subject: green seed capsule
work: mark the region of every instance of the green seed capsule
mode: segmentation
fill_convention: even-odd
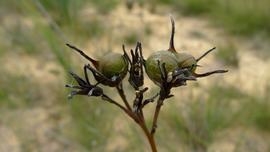
[[[195,72],[197,63],[196,59],[191,55],[186,53],[179,53],[175,52],[174,55],[175,55],[177,59],[178,67],[185,68],[191,68],[191,71],[194,72]]]
[[[98,82],[108,86],[114,87],[118,85],[123,80],[126,75],[128,71],[128,67],[129,63],[128,60],[125,55],[120,54],[111,52],[106,54],[99,59],[100,60],[95,60],[90,57],[87,55],[81,50],[69,44],[66,45],[79,53],[88,60],[94,65],[95,69],[90,66],[90,65],[85,67],[90,70],[91,70],[95,77],[95,78]]]
[[[216,73],[221,73],[228,72],[225,70],[218,70],[200,74],[195,73],[196,67],[198,66],[197,63],[199,61],[205,56],[213,50],[215,49],[215,47],[211,49],[206,52],[200,57],[196,59],[192,55],[185,53],[179,53],[175,50],[174,46],[174,42],[175,24],[173,18],[171,18],[172,28],[169,49],[165,51],[158,51],[151,54],[145,62],[145,69],[148,76],[152,81],[158,85],[162,82],[161,75],[161,71],[157,61],[160,61],[160,65],[161,64],[165,63],[165,69],[168,73],[176,71],[183,69],[187,69],[189,72],[190,76],[198,77],[202,77],[210,75]]]
[[[178,68],[178,66],[175,55],[171,52],[167,51],[159,51],[155,52],[147,58],[147,59],[145,63],[145,69],[148,76],[152,81],[158,85],[162,82],[161,78],[161,74],[159,64],[158,66],[158,61],[160,61],[160,65],[161,64],[165,63],[165,68],[167,72],[168,73],[173,71]]]
[[[105,76],[110,79],[115,76],[118,76],[123,77],[127,74],[128,68],[128,61],[124,58],[122,54],[116,53],[111,53],[113,52],[109,53],[100,58],[99,62],[98,63],[97,69]]]
[[[229,71],[227,70],[216,70],[204,73],[199,74],[195,72],[198,65],[197,63],[208,54],[214,50],[216,48],[214,47],[207,51],[202,55],[200,57],[196,58],[189,54],[185,53],[178,53],[175,48],[174,46],[174,42],[175,26],[174,20],[171,16],[171,21],[172,27],[171,36],[169,45],[169,49],[166,51],[173,53],[175,57],[178,65],[178,69],[189,69],[190,73],[191,71],[192,76],[199,77],[203,77],[211,75],[217,73],[224,73]]]

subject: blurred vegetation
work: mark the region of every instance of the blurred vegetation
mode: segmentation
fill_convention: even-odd
[[[239,65],[239,58],[237,52],[238,52],[236,47],[232,42],[228,42],[228,43],[225,44],[227,45],[223,45],[219,47],[218,46],[218,50],[215,54],[215,55],[217,59],[217,60],[222,62],[226,65],[229,65],[233,67],[238,67]]]
[[[133,32],[132,32],[128,34],[124,37],[124,42],[125,40],[124,44],[133,45],[131,44],[136,44],[137,40],[138,42],[139,37],[137,33]]]
[[[176,101],[179,102],[186,102],[184,107],[175,106],[171,106],[165,115],[165,119],[166,128],[172,132],[176,133],[178,135],[172,140],[183,142],[187,145],[194,151],[206,151],[213,142],[216,134],[221,131],[235,126],[255,128],[265,131],[269,133],[270,129],[269,125],[270,115],[269,96],[262,98],[248,95],[235,88],[232,86],[213,86],[208,89],[209,94],[207,95],[206,99],[199,97],[194,98],[189,101]],[[169,139],[168,143],[171,142]]]
[[[180,0],[182,1],[176,0],[152,0],[151,2],[169,5],[170,6],[180,13],[183,13],[187,15],[199,15],[208,16],[213,19],[213,23],[219,25],[223,27],[229,31],[234,34],[246,35],[250,35],[258,33],[265,34],[270,37],[270,10],[269,8],[270,4],[270,0],[258,0],[260,1],[254,0]]]
[[[65,44],[69,39],[78,42],[85,41],[90,38],[97,38],[103,34],[104,28],[103,23],[94,17],[90,20],[84,20],[80,19],[79,11],[87,3],[90,5],[94,3],[97,9],[105,13],[109,13],[116,5],[118,1],[108,1],[104,4],[100,2],[94,1],[88,2],[83,0],[75,1],[68,0],[52,1],[43,1],[35,0],[21,1],[11,0],[9,1],[0,1],[0,18],[11,19],[0,26],[1,38],[0,46],[1,54],[13,55],[11,53],[18,53],[22,55],[30,55],[36,58],[40,58],[40,61],[47,62],[49,60],[57,62],[66,72],[71,69],[70,51],[66,48]],[[89,102],[89,99],[85,99],[75,100],[71,103],[67,103],[67,93],[63,87],[57,90],[51,96],[55,107],[59,106],[69,108],[70,112],[63,115],[66,117],[71,117],[72,123],[69,128],[65,137],[78,143],[87,150],[95,149],[95,151],[104,151],[104,146],[109,139],[111,127],[112,116],[105,111],[112,111],[109,106],[100,105],[99,100]],[[41,93],[45,90],[49,89],[53,92],[54,88],[45,88],[51,86],[43,86],[36,81],[24,74],[9,72],[2,69],[0,70],[6,74],[0,76],[0,105],[2,110],[15,110],[25,108],[29,108],[46,104],[41,101],[46,101],[46,97]],[[66,80],[61,80],[57,87],[70,79],[65,76]],[[31,138],[25,137],[24,145]],[[53,56],[53,60],[50,60],[51,56]],[[29,147],[27,145],[23,147]]]
[[[94,98],[89,99],[88,97],[84,99],[73,99],[70,102],[71,115],[73,119],[72,126],[73,126],[69,132],[71,138],[85,147],[88,151],[97,151],[99,152],[106,151],[106,146],[103,146],[109,143],[109,138],[113,132],[111,131],[114,127],[113,124],[115,116],[110,113],[115,113],[115,110],[113,110],[111,105],[105,105],[109,103],[107,103],[98,99]]]
[[[91,4],[95,6],[95,7],[98,11],[99,12],[103,14],[106,14],[113,10],[119,3],[120,0],[102,0],[104,1],[91,0]]]
[[[34,104],[36,100],[40,99],[42,96],[40,92],[41,89],[33,82],[27,77],[22,75],[15,75],[8,72],[2,69],[0,70],[5,72],[5,75],[0,75],[0,84],[1,82],[0,91],[0,104],[1,108],[7,108],[9,109],[30,107]],[[37,87],[32,87],[32,86],[36,86]],[[28,88],[27,90],[25,89]]]
[[[88,1],[84,0],[52,0],[48,1],[30,0],[22,1],[11,0],[7,1],[0,1],[0,20],[4,22],[0,26],[0,62],[4,56],[12,58],[12,52],[21,55],[28,55],[38,60],[42,63],[51,61],[57,63],[65,72],[78,66],[71,62],[72,58],[68,49],[64,44],[69,41],[84,44],[93,39],[99,39],[107,33],[109,24],[105,20],[95,16],[89,19],[82,18],[80,13],[84,8],[89,7],[93,8],[102,15],[108,14],[116,8],[121,0],[106,0],[102,1],[92,0]],[[160,148],[164,147],[171,151],[178,151],[177,142],[182,142],[195,150],[206,150],[213,141],[215,134],[221,130],[239,125],[255,128],[270,133],[270,95],[259,97],[250,95],[232,86],[211,86],[207,92],[207,98],[193,98],[188,101],[179,101],[187,103],[184,109],[172,102],[167,111],[162,112],[162,119],[157,136],[157,140]],[[65,97],[67,93],[61,83],[71,82],[66,74],[56,85],[56,89],[40,84],[32,79],[31,75],[24,75],[14,72],[9,72],[1,68],[0,83],[0,105],[1,117],[5,116],[2,112],[7,109],[11,111],[24,108],[33,108],[47,103],[36,101],[46,101],[47,96],[41,93],[45,90],[50,90],[54,94],[50,94],[54,106],[68,109],[64,116],[70,118],[71,125],[65,128],[67,133],[65,137],[78,143],[88,151],[105,151],[106,146],[111,142],[113,123],[119,112],[110,105],[93,98],[77,98],[68,103]],[[250,35],[258,33],[264,33],[270,37],[270,0],[180,0],[151,0],[157,5],[168,5],[175,10],[186,15],[199,15],[208,16],[213,19],[214,24],[220,25],[232,33],[244,35]],[[238,67],[237,47],[230,42],[228,45],[219,47],[216,57],[227,65]],[[139,129],[131,126],[125,136],[129,141],[123,151],[145,150],[144,139]],[[133,44],[139,39],[139,35],[134,32],[123,36],[127,44]],[[150,25],[146,25],[144,31],[145,35],[150,35],[155,31],[151,31]]]

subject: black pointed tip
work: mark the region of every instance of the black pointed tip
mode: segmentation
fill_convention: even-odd
[[[176,52],[176,50],[174,46],[174,41],[175,27],[175,22],[173,17],[171,16],[173,15],[170,15],[171,23],[172,27],[170,41],[169,47],[168,51],[175,52]]]
[[[71,49],[72,45],[68,43],[67,43],[66,42],[66,46],[70,47]]]
[[[75,74],[74,72],[70,71],[67,72],[72,76],[76,75]]]
[[[170,94],[165,98],[168,98],[166,99],[171,98],[175,96],[172,94]]]
[[[224,73],[228,72],[230,70],[215,70],[213,71],[212,71],[200,74],[196,73],[193,73],[194,76],[198,78],[203,77],[205,77],[213,74]]]
[[[174,24],[175,22],[173,17],[170,13],[169,17],[170,16],[171,23]]]
[[[211,48],[211,49],[207,51],[202,55],[198,58],[195,60],[198,62],[207,55],[211,52],[217,48],[215,47]]]

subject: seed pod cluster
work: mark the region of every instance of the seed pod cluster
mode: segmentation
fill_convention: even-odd
[[[84,65],[84,77],[81,77],[71,71],[70,74],[78,85],[66,85],[66,87],[74,89],[69,93],[69,99],[76,95],[83,95],[97,97],[101,97],[102,100],[110,103],[120,108],[142,128],[151,146],[152,151],[156,152],[157,150],[155,143],[154,136],[157,126],[157,122],[160,110],[165,100],[173,96],[170,92],[172,88],[186,85],[186,81],[193,80],[193,81],[200,77],[204,77],[212,74],[228,72],[225,70],[216,70],[200,74],[196,73],[196,69],[198,66],[198,62],[215,48],[213,48],[206,52],[201,56],[197,58],[185,52],[177,52],[174,46],[175,23],[171,17],[172,29],[169,46],[169,49],[155,51],[145,60],[143,56],[141,43],[138,42],[133,52],[132,48],[130,51],[131,59],[125,50],[125,46],[123,44],[123,54],[115,53],[113,52],[107,53],[97,60],[90,57],[82,51],[74,46],[67,44],[67,46],[71,48],[91,62],[88,64]],[[149,89],[144,86],[144,70],[148,76],[155,84],[159,86],[159,91],[153,96],[147,99],[145,99],[144,93]],[[144,116],[143,108],[150,103],[154,102],[156,100],[156,105],[151,128],[148,128]],[[122,83],[128,72],[129,74],[128,82],[134,88],[134,98],[132,106],[126,97]],[[101,84],[111,87],[115,87],[123,102],[123,104],[119,103],[105,93],[104,89],[98,85]],[[91,71],[97,83],[90,83],[87,70]]]
[[[174,20],[171,16],[171,21],[172,27],[170,39],[169,44],[169,49],[165,50],[156,51],[151,54],[146,60],[143,58],[142,51],[141,43],[138,42],[136,46],[135,51],[131,50],[130,52],[132,57],[130,59],[125,50],[124,44],[123,49],[124,54],[115,53],[113,52],[107,53],[98,60],[92,58],[87,55],[82,51],[74,46],[68,44],[66,45],[76,51],[92,63],[93,67],[89,64],[84,66],[84,71],[87,76],[87,70],[90,70],[97,81],[97,85],[100,83],[104,85],[117,88],[121,90],[122,86],[122,81],[125,77],[129,70],[129,81],[131,85],[135,90],[139,90],[139,89],[144,83],[143,66],[149,78],[165,92],[167,92],[165,96],[169,96],[170,90],[172,87],[176,87],[180,86],[185,85],[187,80],[196,80],[196,78],[203,77],[213,74],[218,73],[223,73],[228,71],[226,70],[218,70],[212,71],[205,73],[200,74],[196,73],[197,64],[202,58],[215,49],[213,48],[203,54],[203,55],[196,59],[194,56],[185,52],[177,52],[174,46],[175,24]]]
[[[157,61],[158,61],[162,64],[165,64],[165,70],[169,73],[174,73],[180,70],[186,69],[188,71],[184,73],[187,77],[192,76],[195,78],[208,76],[209,75],[216,73],[223,73],[228,71],[226,70],[217,70],[201,74],[197,74],[196,71],[195,73],[198,61],[216,48],[211,49],[205,53],[200,57],[196,59],[195,57],[190,54],[183,52],[178,53],[175,48],[174,45],[175,24],[174,20],[171,16],[171,20],[172,28],[169,49],[165,50],[157,51],[153,53],[149,56],[145,62],[145,68],[146,72],[149,77],[155,84],[160,85],[161,85],[162,81],[163,81],[161,77],[162,74],[159,66]],[[186,84],[181,81],[174,81],[176,82],[180,82],[181,84],[173,84],[173,86],[178,86],[182,84],[184,84]]]

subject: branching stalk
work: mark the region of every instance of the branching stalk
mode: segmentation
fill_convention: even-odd
[[[133,111],[132,110],[128,102],[125,94],[123,88],[122,83],[120,83],[119,86],[116,87],[116,88],[118,92],[118,93],[123,101],[125,105],[129,111]]]
[[[139,112],[137,116],[135,116],[135,113],[127,109],[123,106],[108,96],[104,94],[103,93],[102,99],[107,101],[115,105],[121,109],[130,117],[138,124],[143,131],[145,135],[146,136],[151,148],[152,152],[157,152],[157,149],[154,137],[154,134],[151,133],[147,127],[144,119],[143,110],[141,109],[139,109]],[[125,93],[121,91],[121,96],[125,97]],[[124,101],[122,102],[126,102],[127,101],[123,100],[127,98],[120,98]],[[155,124],[157,121],[157,117],[155,117]],[[120,88],[119,90],[121,90]]]
[[[161,107],[163,104],[164,99],[159,98],[159,99],[156,106],[154,115],[152,125],[151,132],[151,134],[153,137],[156,130],[157,126],[157,122],[160,110],[161,110]]]
[[[130,50],[131,58],[130,58],[125,49],[123,44],[123,50],[124,54],[118,58],[116,54],[116,58],[114,61],[114,57],[108,56],[104,59],[97,61],[86,55],[83,51],[72,45],[68,44],[67,45],[94,64],[95,68],[88,64],[84,66],[84,78],[79,77],[76,73],[70,72],[71,76],[75,79],[78,85],[66,85],[66,87],[74,89],[70,92],[69,97],[71,98],[76,95],[83,95],[100,97],[104,100],[117,106],[138,124],[143,131],[151,147],[152,152],[157,152],[157,146],[155,142],[155,136],[159,114],[164,101],[174,95],[170,92],[173,87],[178,87],[186,85],[186,81],[193,81],[201,77],[205,77],[213,74],[229,72],[226,70],[217,70],[199,74],[192,70],[194,66],[199,66],[193,63],[187,67],[179,65],[175,60],[179,58],[167,55],[160,57],[164,54],[159,54],[159,57],[155,58],[156,64],[147,61],[152,59],[143,60],[141,43],[138,42],[134,51]],[[146,70],[157,69],[158,67],[159,71],[153,70],[154,75],[147,75],[159,86],[160,90],[157,94],[148,99],[144,99],[144,93],[149,89],[144,86],[144,71],[150,72]],[[154,102],[157,97],[158,98],[152,120],[152,125],[148,128],[145,121],[143,110],[149,103]],[[115,87],[124,104],[120,104],[104,93],[104,90],[97,84],[102,84],[106,86]],[[126,95],[123,88],[123,80],[128,71],[129,77],[128,81],[135,91],[135,98],[133,102],[127,99]],[[173,18],[171,16],[172,32],[171,30],[170,46],[168,50],[177,55],[174,45],[175,23]],[[87,70],[91,71],[97,83],[90,83],[90,79],[88,77]],[[216,48],[214,47],[206,52],[198,58],[196,59],[195,63],[199,61]],[[172,66],[173,64],[169,62],[171,61],[178,65],[172,69],[166,67],[166,65]],[[119,65],[120,69],[126,69],[126,71],[114,69],[115,65]],[[113,61],[114,64],[107,64],[106,61]],[[122,62],[128,63],[123,65]],[[151,68],[145,68],[149,66]],[[164,58],[169,58],[169,60]],[[106,66],[111,65],[113,66]]]

